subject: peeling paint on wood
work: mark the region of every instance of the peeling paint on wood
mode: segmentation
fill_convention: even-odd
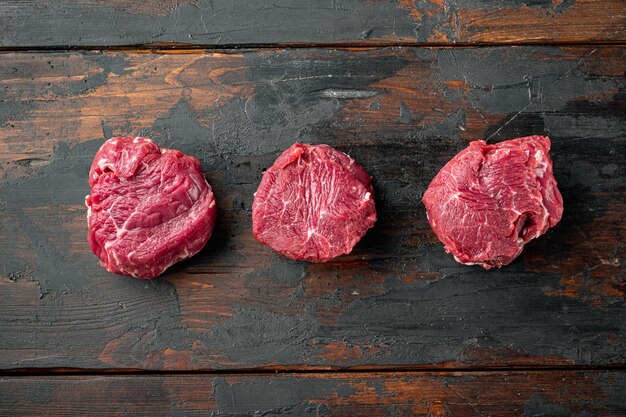
[[[432,43],[445,44],[462,43],[623,42],[626,38],[626,6],[622,0],[532,0],[501,0],[485,2],[478,0],[411,0],[389,1],[356,0],[295,2],[288,0],[258,0],[253,2],[242,0],[184,0],[150,1],[116,0],[103,3],[91,0],[61,1],[32,0],[27,2],[0,0],[0,27],[8,29],[0,31],[0,47],[34,47],[145,45],[222,45],[294,43],[299,44],[324,43],[374,45],[385,43]]]
[[[556,371],[548,372],[440,373],[369,373],[363,374],[325,373],[304,375],[194,376],[101,376],[0,378],[0,414],[15,416],[45,415],[50,417],[74,415],[111,416],[169,416],[173,415],[264,416],[427,416],[561,416],[570,415],[625,416],[626,375],[622,372],[579,372]]]

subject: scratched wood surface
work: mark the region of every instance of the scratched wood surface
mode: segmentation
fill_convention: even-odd
[[[225,376],[79,376],[0,378],[0,414],[16,417],[42,415],[52,417],[72,415],[109,416],[240,416],[429,416],[436,417],[449,416],[626,416],[626,373],[622,372],[514,372],[414,374],[410,373],[332,374]]]
[[[518,43],[570,42],[624,42],[626,38],[626,3],[622,0],[409,0],[390,1],[370,0],[320,0],[308,1],[286,0],[114,0],[108,1],[80,0],[0,0],[0,47],[33,47],[139,45],[159,43],[172,43],[190,45],[226,45],[284,43],[357,43],[361,44],[400,43]]]
[[[615,366],[625,363],[626,291],[624,243],[626,204],[625,158],[626,146],[626,49],[619,47],[534,47],[430,49],[426,48],[248,50],[235,53],[40,52],[0,54],[0,368],[59,368],[173,370],[335,368],[363,367],[446,368]],[[144,135],[198,157],[217,197],[220,219],[214,236],[202,253],[175,267],[162,278],[148,282],[112,275],[101,268],[87,246],[84,196],[88,193],[87,172],[94,154],[105,138],[121,134]],[[462,266],[446,255],[428,225],[420,199],[431,178],[458,151],[477,138],[498,141],[528,134],[547,134],[552,138],[555,173],[566,204],[562,223],[528,247],[518,261],[499,271]],[[250,228],[250,205],[263,170],[294,140],[329,144],[351,154],[374,178],[379,221],[351,254],[326,264],[313,265],[287,260],[254,241]]]

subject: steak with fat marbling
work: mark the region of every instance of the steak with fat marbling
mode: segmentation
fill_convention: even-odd
[[[552,163],[549,153],[551,144],[548,137],[530,136],[490,145],[483,141],[474,141],[444,166],[432,181],[423,197],[431,227],[444,245],[447,252],[452,254],[458,262],[465,264],[478,264],[487,269],[509,264],[521,253],[525,244],[532,239],[537,238],[560,221],[563,210],[563,202],[552,171]]]
[[[176,150],[161,148],[149,139],[141,137],[116,137],[105,142],[96,154],[89,173],[90,194],[85,198],[88,209],[88,239],[92,250],[100,259],[102,264],[108,271],[123,275],[146,279],[157,277],[173,264],[194,255],[206,244],[212,233],[216,218],[216,204],[212,191],[201,170],[199,160]]]

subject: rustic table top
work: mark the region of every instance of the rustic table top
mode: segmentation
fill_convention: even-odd
[[[220,0],[109,1],[65,0],[56,2],[0,0],[0,223],[0,416],[132,415],[459,416],[626,415],[626,3],[622,0],[427,0],[230,1]],[[146,281],[116,276],[102,269],[87,245],[84,197],[88,193],[87,172],[94,154],[106,138],[118,135],[144,135],[199,158],[216,195],[220,215],[213,238],[198,255],[171,268],[162,278]],[[458,265],[432,234],[420,199],[430,180],[451,157],[476,138],[494,142],[530,134],[551,136],[555,175],[566,207],[561,223],[528,246],[518,260],[499,271]],[[373,176],[379,220],[351,254],[323,265],[288,260],[255,241],[251,232],[251,203],[264,169],[294,141],[328,144],[348,153]]]

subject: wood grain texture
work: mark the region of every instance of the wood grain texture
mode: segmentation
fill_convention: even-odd
[[[486,2],[481,0],[403,0],[396,1],[356,0],[297,1],[293,0],[148,0],[144,1],[120,0],[102,2],[91,0],[32,0],[26,1],[0,0],[0,47],[42,47],[134,45],[160,43],[173,43],[191,45],[218,45],[300,43],[354,43],[375,45],[382,43],[521,43],[582,42],[624,42],[626,38],[626,3],[622,0],[498,0]]]
[[[522,47],[516,48],[323,50],[319,49],[241,51],[237,53],[7,53],[0,56],[0,368],[35,367],[198,369],[395,366],[410,367],[570,366],[623,364],[626,360],[625,229],[626,49],[617,47]],[[220,219],[214,236],[201,254],[172,268],[163,278],[147,282],[107,274],[99,265],[87,246],[84,196],[88,193],[87,172],[94,154],[105,138],[121,134],[149,135],[162,146],[174,147],[198,157],[217,197]],[[456,153],[474,139],[502,140],[528,134],[548,134],[552,139],[555,174],[565,201],[565,216],[557,227],[530,245],[515,263],[499,271],[459,265],[443,250],[430,229],[420,199],[431,178]],[[252,239],[250,204],[263,171],[294,140],[329,144],[349,153],[374,177],[379,221],[352,253],[327,264],[309,265],[284,259]]]
[[[626,374],[622,372],[528,372],[397,374],[392,373],[283,375],[219,376],[109,376],[0,378],[0,414],[14,417],[44,415],[51,417],[72,416],[206,416],[338,416],[415,416],[450,417],[473,416],[626,416]]]

